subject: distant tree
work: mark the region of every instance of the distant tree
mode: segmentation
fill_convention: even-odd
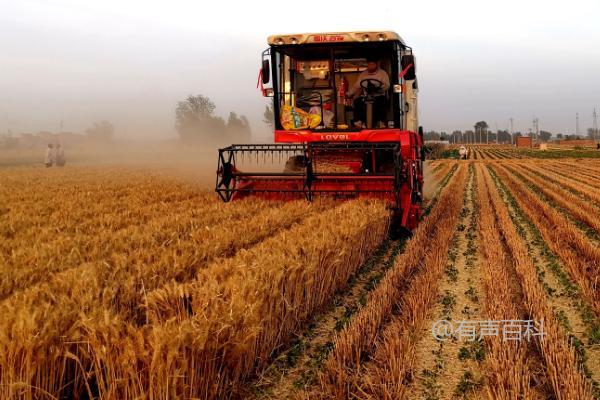
[[[458,143],[462,141],[462,131],[458,130],[456,130],[452,132],[452,142],[454,143]]]
[[[246,117],[242,115],[238,117],[235,112],[230,112],[226,127],[229,139],[234,140],[245,141],[249,141],[251,137],[251,131],[249,123]]]
[[[510,133],[506,130],[498,130],[497,133],[498,138],[498,142],[503,143],[511,143],[512,138],[511,137]]]
[[[477,140],[482,142],[485,141],[485,134],[489,126],[488,125],[485,121],[478,121],[474,126],[474,131],[476,132],[477,136]]]
[[[434,131],[424,132],[424,140],[440,140],[440,135],[438,132]]]
[[[190,95],[183,101],[178,102],[176,110],[176,128],[181,139],[185,142],[197,142],[208,139],[212,140],[222,138],[226,130],[225,122],[222,118],[214,116],[215,105],[208,97],[201,95],[194,96]]]
[[[463,134],[463,142],[466,143],[473,143],[474,141],[474,132],[471,130],[465,130]]]
[[[265,110],[263,114],[263,122],[267,125],[272,129],[274,129],[275,122],[274,121],[274,110],[272,102],[270,104],[265,105]]]
[[[561,133],[559,133],[556,135],[558,140],[559,138],[560,140],[563,139],[563,134]]]
[[[476,123],[474,127],[477,128],[484,129],[482,130],[487,130],[489,128],[488,124],[484,121],[480,121]]]
[[[112,123],[108,121],[104,120],[99,122],[94,122],[92,127],[86,130],[86,134],[89,140],[99,143],[109,143],[113,138],[115,129]]]
[[[545,142],[549,141],[551,139],[552,135],[552,133],[547,131],[541,130],[540,129],[539,135],[540,139]]]

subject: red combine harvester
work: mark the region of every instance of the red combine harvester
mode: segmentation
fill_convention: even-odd
[[[269,48],[263,52],[258,84],[264,96],[273,98],[274,130],[274,144],[236,144],[219,150],[216,191],[225,202],[251,196],[273,199],[313,198],[324,195],[341,199],[352,198],[378,198],[386,200],[393,211],[395,227],[413,231],[421,217],[423,173],[422,129],[418,126],[416,65],[412,49],[393,31],[281,35],[269,36]],[[268,171],[263,165],[254,172],[247,164],[267,162],[275,165],[275,171]]]

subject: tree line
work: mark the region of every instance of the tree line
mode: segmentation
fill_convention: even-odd
[[[251,126],[245,115],[239,115],[231,110],[226,120],[214,114],[216,106],[209,98],[203,95],[190,95],[184,100],[178,102],[175,111],[175,127],[181,141],[185,143],[207,144],[220,144],[238,142],[251,142]],[[42,131],[35,133],[21,133],[15,136],[10,130],[6,133],[0,133],[0,149],[44,147],[49,143],[57,142],[73,144],[111,144],[114,138],[115,128],[111,121],[102,120],[93,123],[91,127],[86,130],[84,134],[69,132],[58,132]],[[268,118],[269,107],[263,117]],[[269,111],[272,113],[272,106]]]
[[[185,100],[178,102],[176,109],[176,122],[175,126],[181,140],[185,143],[216,143],[247,142],[251,141],[251,129],[248,119],[243,115],[239,115],[231,110],[227,121],[220,117],[214,114],[216,106],[208,97],[201,95],[189,95]]]
[[[424,133],[424,140],[433,141],[448,141],[452,143],[499,143],[510,144],[518,137],[531,135],[531,132],[525,133],[518,131],[514,132],[512,136],[508,130],[498,130],[495,132],[489,130],[488,124],[484,121],[480,121],[474,124],[474,129],[466,130],[456,130],[449,133],[442,131],[428,131]],[[593,138],[594,134],[593,129],[587,129],[587,135],[564,134],[560,133],[555,134],[545,130],[540,130],[537,135],[540,140],[544,142],[550,141],[554,138],[561,140],[575,140],[589,138]]]
[[[80,145],[110,145],[114,139],[115,127],[110,121],[103,120],[95,122],[82,134],[66,131],[56,132],[44,131],[40,131],[36,133],[21,133],[15,136],[10,130],[6,133],[0,133],[0,149],[31,148],[45,147],[50,143],[66,143]]]

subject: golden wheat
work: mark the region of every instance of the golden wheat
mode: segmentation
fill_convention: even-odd
[[[79,176],[71,169],[72,176],[61,178],[91,194],[73,201],[63,200],[69,209],[60,209],[61,191],[51,187],[58,181],[42,182],[39,170],[31,178],[43,193],[34,199],[26,198],[45,218],[27,214],[27,205],[17,206],[1,216],[11,222],[10,229],[0,232],[12,240],[2,253],[5,260],[16,247],[27,255],[26,243],[38,228],[45,231],[40,240],[49,248],[47,254],[35,255],[38,260],[61,260],[60,255],[70,248],[83,255],[64,263],[23,265],[25,258],[12,260],[21,270],[2,281],[5,299],[0,302],[2,321],[0,328],[0,398],[76,397],[125,398],[153,397],[162,398],[198,393],[220,397],[235,390],[235,385],[266,363],[272,350],[286,341],[286,336],[346,282],[386,234],[388,213],[381,203],[350,202],[335,209],[327,202],[310,205],[304,202],[275,203],[252,200],[224,205],[203,190],[189,189],[185,183],[170,184],[162,179],[145,179],[132,172],[111,187],[108,177],[83,170]],[[1,194],[14,201],[17,181],[10,180]],[[64,229],[57,233],[61,240],[52,237],[52,226],[64,219]],[[97,227],[90,220],[95,212],[102,223]],[[27,180],[27,174],[18,172],[18,179]],[[189,313],[188,305],[198,312]],[[213,356],[221,354],[220,363]]]

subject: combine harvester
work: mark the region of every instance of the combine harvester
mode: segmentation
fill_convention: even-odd
[[[269,199],[286,199],[305,198],[310,201],[317,196],[330,196],[337,199],[360,198],[378,198],[386,200],[393,211],[393,228],[411,231],[418,225],[422,211],[423,163],[424,159],[422,129],[418,126],[417,107],[417,87],[415,59],[411,49],[394,31],[372,32],[318,33],[269,36],[269,48],[263,52],[258,84],[264,96],[273,98],[274,128],[274,144],[236,144],[219,150],[216,191],[225,202],[251,196]],[[250,163],[262,164],[258,171],[248,170]],[[267,161],[276,166],[274,171],[269,171],[263,166]]]

